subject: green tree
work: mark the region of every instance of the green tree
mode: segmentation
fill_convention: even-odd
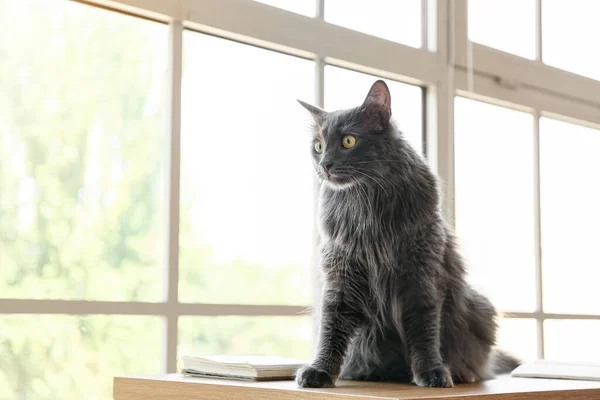
[[[78,299],[113,301],[162,301],[164,284],[165,217],[164,152],[166,142],[166,63],[168,26],[64,0],[0,1],[0,230],[0,298]],[[106,316],[0,315],[0,399],[112,399],[112,376],[161,372],[164,338],[163,317]],[[181,353],[264,353],[307,357],[309,350],[310,319],[305,317],[223,317],[207,318],[185,317],[180,320]],[[182,264],[195,265],[183,278],[182,289],[225,302],[236,302],[236,294],[251,290],[257,303],[295,303],[285,289],[299,275],[297,266],[283,267],[267,280],[261,279],[261,267],[238,260],[226,265],[217,265],[208,246],[186,240],[185,204],[182,204]],[[218,268],[228,272],[214,279],[209,268]],[[234,275],[239,278],[232,287],[226,277]]]
[[[36,298],[161,301],[164,234],[162,219],[164,205],[163,166],[166,65],[165,58],[168,33],[166,26],[66,1],[28,1],[0,3],[0,105],[0,296],[7,298]],[[0,317],[0,398],[34,399],[39,398],[110,398],[113,374],[160,372],[161,318],[145,317],[100,316],[82,317],[30,315]]]
[[[164,125],[165,54],[167,34],[165,26],[69,2],[57,1],[28,1],[24,2],[2,2],[1,23],[7,30],[1,39],[0,90],[0,187],[2,201],[0,227],[3,297],[21,297],[114,300],[160,300],[164,230],[161,217],[164,205],[163,150],[166,139]]]
[[[165,25],[61,0],[0,1],[0,232],[0,298],[79,299],[113,301],[162,301],[165,238],[165,198],[163,154],[166,142],[166,64],[168,29]],[[0,399],[110,399],[113,375],[160,373],[164,322],[161,317],[14,315],[0,317]],[[308,356],[310,318],[246,318],[232,317],[202,318],[181,318],[182,352],[227,353],[261,352],[294,356]],[[182,262],[197,265],[184,279],[184,290],[198,290],[216,299],[224,286],[228,291],[220,298],[226,302],[235,301],[235,294],[252,289],[257,303],[293,303],[284,288],[299,273],[293,265],[280,269],[271,281],[279,284],[245,287],[244,281],[261,282],[259,265],[247,265],[241,260],[223,266],[228,272],[215,281],[206,266],[214,266],[210,248],[195,243],[182,252]],[[226,285],[228,273],[241,277],[235,287]],[[187,228],[182,217],[182,231]]]

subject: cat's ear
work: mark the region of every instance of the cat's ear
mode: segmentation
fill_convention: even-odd
[[[317,125],[321,125],[324,119],[327,114],[327,112],[320,108],[316,106],[307,103],[300,100],[297,100],[301,106],[302,105],[306,110],[308,110],[317,124]]]
[[[391,96],[387,84],[382,80],[377,80],[372,86],[367,95],[361,107],[365,119],[374,131],[381,131],[387,128],[391,117]]]

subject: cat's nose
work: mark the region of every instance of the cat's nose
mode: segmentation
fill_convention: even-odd
[[[321,162],[320,164],[323,169],[327,172],[329,172],[329,171],[333,165],[333,162],[327,161],[325,162]]]

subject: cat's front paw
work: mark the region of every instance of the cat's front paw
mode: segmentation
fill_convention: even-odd
[[[300,369],[297,373],[296,377],[296,381],[299,387],[306,388],[317,388],[334,387],[333,379],[331,375],[325,371],[317,369],[309,365],[307,365]]]
[[[448,369],[441,365],[428,370],[418,373],[414,375],[414,381],[418,386],[427,387],[446,388],[450,388],[454,386],[452,378],[450,373]]]

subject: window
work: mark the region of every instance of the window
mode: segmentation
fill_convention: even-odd
[[[314,261],[313,173],[310,156],[309,117],[295,99],[325,106],[318,93],[325,94],[328,108],[358,106],[379,73],[368,75],[340,67],[325,51],[315,57],[302,52],[213,36],[177,21],[168,24],[115,12],[75,2],[3,2],[0,20],[14,40],[0,40],[0,53],[5,57],[0,67],[0,103],[7,112],[0,114],[0,187],[3,194],[0,206],[0,263],[4,271],[0,283],[7,308],[0,303],[0,323],[5,327],[2,346],[4,368],[0,369],[0,397],[55,398],[72,396],[110,398],[112,376],[175,370],[176,356],[188,353],[265,353],[308,358],[313,344],[313,320],[307,308],[313,303]],[[394,98],[394,114],[406,135],[420,152],[423,148],[423,88],[388,79]],[[271,5],[311,17],[316,9],[311,1],[291,3],[244,3],[250,12],[264,13]],[[286,12],[283,18],[300,18]],[[48,334],[33,335],[41,329]]]
[[[164,159],[162,150],[167,139],[165,130],[166,56],[168,30],[165,25],[65,1],[40,1],[3,2],[2,25],[7,27],[0,42],[3,60],[0,64],[0,102],[3,111],[0,118],[0,188],[3,197],[0,206],[0,263],[4,272],[0,278],[3,296],[11,298],[74,299],[118,301],[159,301],[163,290],[162,275],[166,233],[161,214],[165,206]],[[121,39],[117,44],[110,38],[118,34]]]
[[[595,228],[600,221],[596,205],[600,200],[600,187],[596,185],[595,172],[600,170],[596,156],[600,148],[600,135],[598,130],[544,117],[536,125],[532,114],[459,97],[455,101],[455,167],[456,229],[469,270],[471,282],[491,299],[498,308],[507,313],[500,323],[499,343],[527,360],[536,359],[536,348],[549,359],[564,361],[579,361],[592,360],[586,351],[589,344],[583,334],[578,335],[575,326],[595,328],[597,321],[576,320],[580,314],[593,315],[598,313],[598,297],[594,284],[597,280],[595,246],[599,238]],[[562,344],[559,334],[570,338],[571,345]],[[541,335],[536,334],[536,320],[527,316],[538,318],[537,325]],[[539,168],[539,181],[536,177],[536,162]],[[539,191],[539,205],[536,201],[536,187]],[[524,319],[508,319],[515,314]]]
[[[179,344],[179,354],[274,354],[285,357],[302,358],[309,357],[312,343],[312,318],[308,316],[297,316],[273,317],[255,316],[251,317],[229,316],[207,317],[186,317],[180,317]]]
[[[530,59],[536,59],[536,51],[535,0],[470,0],[468,4],[468,27],[469,39],[484,45]]]
[[[29,399],[50,398],[110,398],[112,391],[112,379],[114,375],[151,374],[161,371],[161,359],[160,352],[148,350],[159,349],[162,343],[162,322],[160,317],[112,315],[75,316],[55,315],[5,315],[0,317],[2,329],[2,357],[0,361],[0,398],[6,399],[19,398]]]
[[[549,118],[540,118],[540,180],[541,196],[543,281],[544,307],[547,311],[556,313],[591,314],[600,313],[600,295],[595,284],[600,279],[599,260],[595,250],[600,237],[597,227],[600,223],[600,180],[595,176],[600,169],[600,131]]]
[[[536,308],[533,181],[533,115],[464,98],[458,96],[455,101],[455,165],[456,231],[469,273],[469,281],[501,310],[534,312]],[[532,319],[515,320],[503,318],[500,322],[499,344],[526,360],[536,360],[536,321]]]
[[[456,227],[471,263],[471,280],[492,298],[505,317],[501,322],[500,343],[526,359],[541,358],[564,361],[591,360],[595,355],[588,351],[590,340],[584,328],[593,333],[600,316],[596,292],[591,285],[597,278],[596,257],[590,249],[598,238],[592,228],[597,218],[596,157],[600,119],[598,115],[600,86],[596,80],[595,55],[586,45],[592,39],[597,5],[592,1],[559,2],[545,1],[496,1],[492,2],[455,0],[450,16],[453,22],[451,63],[455,65],[454,88],[459,97],[455,101],[453,151],[449,208],[455,211]],[[485,221],[476,219],[482,207],[492,207]],[[513,262],[499,271],[499,266],[509,254]],[[438,161],[447,162],[445,154],[438,154]],[[480,184],[473,177],[485,175]],[[484,258],[489,254],[498,254],[498,258]],[[493,220],[499,212],[505,218]],[[506,228],[502,236],[497,226]],[[505,214],[506,207],[515,210]],[[489,219],[495,223],[487,227]]]
[[[455,145],[456,163],[455,167],[456,231],[461,243],[461,249],[466,259],[472,283],[490,298],[496,306],[503,310],[522,311],[533,311],[535,307],[535,295],[533,191],[533,117],[529,114],[459,97],[455,101]]]
[[[545,335],[545,343],[547,358],[558,361],[567,362],[597,363],[600,353],[597,346],[590,345],[600,333],[600,322],[596,320],[547,320],[544,325]]]
[[[490,78],[496,81],[494,85],[504,87],[510,91],[501,96],[496,89],[489,93],[482,93],[482,89],[474,89],[472,79],[468,79],[468,91],[493,99],[498,99],[560,115],[565,115],[585,121],[596,120],[586,114],[597,114],[598,96],[600,85],[599,65],[600,59],[594,49],[594,38],[598,36],[598,28],[595,20],[600,11],[600,6],[595,0],[578,0],[567,2],[543,0],[454,0],[450,11],[452,43],[450,55],[459,75],[466,69],[485,81]],[[568,106],[566,101],[569,97],[575,103]],[[566,109],[581,104],[578,110]]]
[[[111,376],[175,372],[177,356],[188,353],[265,353],[304,358],[310,355],[315,331],[310,309],[319,296],[316,266],[313,183],[308,114],[294,101],[299,98],[330,110],[360,105],[371,83],[383,76],[392,92],[392,113],[407,140],[424,155],[441,179],[445,218],[455,225],[470,270],[469,281],[492,299],[501,314],[498,344],[529,360],[593,361],[600,356],[592,345],[599,330],[597,257],[594,251],[600,219],[597,155],[600,151],[600,85],[593,39],[596,2],[504,1],[453,0],[449,10],[442,1],[240,0],[175,1],[89,0],[85,2],[21,0],[0,2],[0,252],[0,398],[111,398]]]
[[[326,0],[325,5],[325,19],[329,22],[351,29],[414,47],[422,47],[421,26],[421,0],[388,1],[384,0]]]
[[[538,358],[537,353],[537,333],[536,320],[527,318],[520,319],[510,318],[501,318],[499,322],[499,328],[497,341],[499,346],[504,349],[508,349],[523,360],[527,362],[533,362]]]
[[[593,0],[578,0],[567,2],[542,0],[542,29],[543,59],[546,64],[585,76],[595,79],[600,81],[600,56],[595,49],[595,38],[600,37],[600,27],[597,23],[597,19],[600,14],[600,3]]]
[[[309,305],[311,298],[310,269],[312,250],[313,215],[312,176],[307,114],[295,99],[314,102],[314,62],[186,30],[184,34],[182,124],[180,250],[180,299],[186,302]],[[242,69],[238,60],[245,60]]]
[[[0,291],[2,298],[72,300],[158,302],[164,290],[163,269],[166,229],[162,217],[165,204],[164,157],[166,105],[168,26],[67,1],[32,1],[1,2],[0,23],[4,28],[0,43],[0,259]],[[114,374],[157,373],[162,369],[160,353],[147,350],[161,348],[163,319],[157,316],[117,315],[37,315],[43,308],[37,303],[27,308],[35,314],[0,315],[0,398],[109,398]],[[7,304],[11,313],[15,305]]]
[[[310,17],[314,16],[316,8],[315,0],[254,0],[266,4],[280,8],[300,14],[305,15]]]

